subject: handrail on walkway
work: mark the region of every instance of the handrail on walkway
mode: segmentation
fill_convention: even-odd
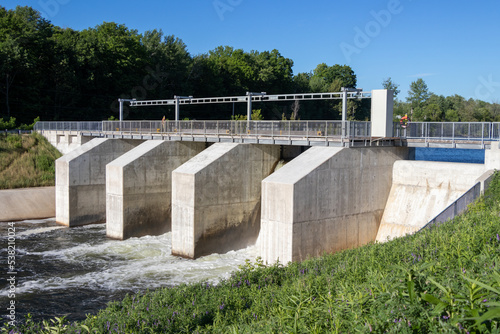
[[[148,134],[170,134],[215,136],[236,135],[281,137],[279,136],[314,138],[314,137],[352,140],[371,138],[371,122],[353,121],[335,121],[202,121],[162,121],[111,121],[89,122],[36,122],[34,129],[38,131],[67,131],[112,132]],[[393,137],[410,140],[438,140],[455,142],[460,141],[479,141],[483,142],[500,140],[500,122],[410,122],[406,125],[395,121],[393,131]],[[344,136],[342,129],[344,125]]]
[[[410,122],[405,126],[397,123],[395,126],[394,136],[397,137],[409,139],[424,139],[429,140],[434,139],[454,141],[466,140],[485,141],[500,140],[500,123],[496,122]]]
[[[115,132],[135,134],[168,134],[216,136],[225,135],[235,135],[264,136],[277,137],[281,136],[292,137],[305,137],[342,138],[343,125],[345,129],[345,138],[366,138],[371,136],[371,122],[337,121],[220,121],[103,121],[101,122],[39,122],[35,124],[35,131],[80,131]]]

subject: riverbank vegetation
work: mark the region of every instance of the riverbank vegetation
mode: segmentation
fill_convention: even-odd
[[[118,116],[119,109],[118,98],[157,99],[171,98],[175,95],[202,97],[245,95],[246,91],[263,92],[270,94],[322,92],[338,92],[343,87],[356,88],[357,75],[351,66],[336,64],[319,64],[309,72],[293,73],[294,61],[276,50],[262,51],[236,49],[230,46],[220,46],[203,54],[193,55],[189,53],[187,45],[179,38],[156,29],[141,33],[122,24],[107,22],[81,31],[55,26],[33,8],[19,6],[11,11],[0,6],[0,116],[8,127],[12,116],[25,125],[38,115],[42,121],[99,121]],[[400,116],[407,114],[411,121],[500,121],[500,104],[465,98],[457,95],[446,97],[431,92],[422,79],[417,79],[408,89],[408,99],[395,102],[395,113]],[[297,119],[308,120],[341,120],[341,101],[312,101],[296,103],[278,103],[270,102],[257,104],[265,120]],[[241,103],[214,105],[184,105],[181,116],[191,119],[230,119],[231,115],[246,115],[246,105]],[[126,119],[174,119],[174,106],[166,106],[131,108],[125,103],[124,112]],[[367,120],[370,116],[370,100],[349,100],[347,119],[352,120]],[[381,85],[399,91],[398,85],[388,78]]]
[[[42,136],[36,133],[28,134],[10,134],[0,133],[0,189],[7,189],[33,187],[48,186],[53,186],[55,183],[55,160],[62,155]]]
[[[215,285],[204,283],[185,285],[128,296],[122,301],[110,303],[108,307],[78,323],[68,323],[62,318],[36,323],[29,319],[14,329],[13,333],[214,333],[346,333],[362,332],[385,333],[500,333],[500,178],[497,174],[485,196],[470,207],[468,212],[447,223],[424,230],[418,233],[381,244],[377,243],[308,260],[301,263],[277,264],[265,267],[258,259],[255,263],[249,262],[227,280]],[[4,326],[4,332],[13,329]]]

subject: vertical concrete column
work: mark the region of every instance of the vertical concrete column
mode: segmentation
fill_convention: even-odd
[[[265,262],[273,263],[278,260],[282,263],[304,260],[309,257],[319,256],[325,252],[333,252],[362,245],[375,240],[380,222],[391,187],[393,162],[407,158],[407,149],[391,147],[367,148],[346,148],[312,147],[262,181],[262,209],[261,230],[258,243],[261,256]]]
[[[172,172],[172,253],[183,257],[194,258],[216,252],[220,253],[242,248],[255,243],[260,229],[260,211],[261,181],[272,172],[280,157],[280,147],[276,145],[258,145],[226,143],[216,143]]]
[[[106,165],[142,142],[138,140],[121,140],[97,138],[85,144],[56,160],[56,221],[60,224],[71,227],[105,221],[106,212],[105,193]]]
[[[393,90],[372,90],[371,103],[371,133],[372,137],[393,137]]]
[[[121,156],[106,166],[106,229],[108,237],[122,240],[132,237],[138,237],[146,235],[158,235],[171,231],[171,205],[172,171],[205,149],[206,143],[151,140],[144,143]]]

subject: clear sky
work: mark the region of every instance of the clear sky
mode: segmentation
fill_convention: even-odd
[[[430,91],[440,95],[458,94],[465,97],[500,103],[500,0],[463,1],[411,0],[367,0],[349,1],[327,0],[154,0],[132,1],[128,0],[3,0],[1,5],[11,10],[18,5],[28,5],[38,10],[55,25],[81,30],[107,22],[121,23],[140,32],[161,28],[166,35],[174,35],[183,40],[192,55],[205,53],[221,45],[227,45],[245,50],[269,51],[276,48],[284,56],[294,61],[294,74],[312,71],[319,63],[349,65],[357,73],[358,87],[369,90],[382,88],[382,81],[389,76],[400,86],[400,98],[406,97],[410,83],[418,78],[424,79]]]

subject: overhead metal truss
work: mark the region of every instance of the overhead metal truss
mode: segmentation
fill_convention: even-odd
[[[171,105],[175,106],[178,102],[181,105],[211,104],[224,103],[248,103],[250,97],[252,102],[275,102],[311,100],[341,100],[346,93],[348,99],[371,98],[371,92],[341,92],[319,93],[284,94],[268,95],[254,95],[240,96],[218,97],[195,98],[193,97],[181,97],[172,99],[154,100],[131,101],[130,105],[135,107],[148,106],[166,106]]]

